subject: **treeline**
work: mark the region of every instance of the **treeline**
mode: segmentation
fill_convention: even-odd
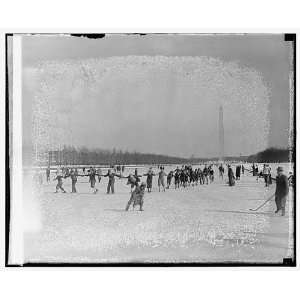
[[[188,159],[171,156],[153,154],[136,152],[131,152],[113,149],[114,150],[93,149],[93,150],[85,148],[77,148],[66,146],[60,151],[48,151],[48,162],[52,165],[115,165],[119,164],[123,165],[134,164],[181,164],[188,163]]]
[[[133,152],[119,150],[89,149],[84,147],[80,148],[77,148],[69,146],[64,146],[63,149],[54,151],[49,151],[45,153],[41,153],[37,156],[31,148],[23,148],[23,161],[24,165],[30,165],[38,163],[38,165],[89,165],[126,165],[149,164],[192,164],[205,163],[209,161],[218,161],[218,157],[212,158],[197,158],[193,157],[189,158],[183,158],[171,156],[147,153]],[[287,149],[269,148],[254,155],[246,156],[229,156],[224,158],[225,161],[235,161],[256,162],[260,163],[267,162],[289,162],[289,150]],[[292,159],[294,161],[295,152]]]
[[[212,157],[208,158],[195,158],[189,159],[189,162],[193,164],[204,163],[215,161],[219,161],[221,159],[218,157]],[[246,162],[248,158],[248,156],[227,156],[222,159],[224,161],[242,161]]]
[[[266,162],[270,163],[283,162],[289,162],[290,150],[286,149],[281,149],[270,147],[272,148],[269,148],[256,154],[249,156],[247,160],[249,162],[256,162],[261,163]]]

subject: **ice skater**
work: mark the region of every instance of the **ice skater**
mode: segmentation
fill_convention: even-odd
[[[112,169],[109,169],[107,174],[105,175],[104,176],[104,177],[108,177],[107,194],[109,194],[111,192],[113,195],[115,191],[114,188],[115,180],[115,176],[119,177],[120,179],[121,177],[121,176],[115,172],[112,171]]]
[[[209,171],[207,167],[207,166],[206,164],[203,170],[203,174],[204,183],[205,185],[205,181],[208,186],[208,179]]]
[[[169,189],[169,187],[170,187],[173,176],[173,171],[170,171],[167,176],[167,189]]]
[[[128,179],[127,181],[127,185],[130,185],[131,188],[130,193],[132,193],[134,188],[135,188],[138,183],[136,180],[136,179],[133,174],[130,173],[128,176],[122,176],[119,178],[124,178]]]
[[[235,178],[234,173],[230,165],[228,165],[228,172],[229,186],[234,186],[235,184]]]
[[[72,186],[72,192],[70,193],[77,193],[76,187],[78,172],[75,171],[77,170],[71,169],[71,171],[69,175],[67,176],[65,176],[65,178],[69,177],[71,178]]]
[[[63,187],[63,180],[62,180],[64,177],[61,171],[58,171],[55,178],[54,177],[53,181],[56,180],[57,180],[56,190],[55,193],[58,193],[58,190],[60,190],[64,193],[66,193],[66,192]]]
[[[210,167],[209,165],[208,171],[209,175],[210,183],[214,182],[214,172],[212,164]]]
[[[137,183],[140,182],[140,178],[143,176],[139,175],[138,174],[138,170],[139,169],[135,168],[134,177],[135,178]]]
[[[133,209],[134,211],[134,207],[138,205],[140,206],[140,211],[143,211],[144,197],[144,196],[146,185],[143,181],[140,186],[138,184],[135,189],[131,194],[130,200],[128,202],[126,206],[125,210],[128,211],[131,205],[132,203],[133,205]]]
[[[177,168],[175,171],[174,177],[175,185],[175,189],[179,188],[180,184],[180,170]]]
[[[92,190],[92,193],[96,194],[98,191],[98,189],[96,187],[96,175],[97,175],[96,171],[93,167],[89,167],[91,168],[89,169],[86,175],[79,175],[82,176],[88,176],[89,178],[90,186]]]
[[[222,164],[219,166],[219,176],[223,181],[224,169],[224,168]]]
[[[100,183],[102,174],[102,169],[99,167],[97,170],[98,183]]]
[[[202,185],[204,184],[204,175],[202,170],[200,169],[202,168],[198,168],[199,178],[199,184]]]
[[[241,168],[241,166],[239,165],[237,166],[236,167],[236,180],[240,180]]]
[[[156,175],[152,169],[152,167],[150,167],[147,173],[143,175],[148,177],[147,178],[146,180],[148,193],[149,193],[153,190],[152,189],[153,176],[157,176]]]
[[[160,171],[158,175],[158,183],[159,191],[160,193],[161,185],[163,190],[165,193],[165,189],[164,176],[168,176],[167,175],[164,171],[164,167],[161,166],[160,169]]]

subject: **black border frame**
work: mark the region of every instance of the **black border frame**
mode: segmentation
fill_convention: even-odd
[[[9,150],[9,136],[10,132],[9,125],[9,91],[8,68],[8,37],[14,35],[14,33],[6,33],[5,36],[5,170],[6,174],[5,179],[5,187],[6,191],[5,200],[5,267],[297,267],[296,260],[297,260],[296,253],[296,184],[294,187],[294,233],[294,259],[288,258],[283,258],[283,263],[255,263],[231,262],[231,261],[219,263],[202,263],[198,262],[192,263],[145,263],[141,262],[111,263],[45,263],[41,262],[31,263],[26,263],[21,265],[8,264],[9,252],[9,238],[10,216],[10,198],[11,194]],[[284,33],[284,40],[293,42],[293,72],[294,78],[294,110],[293,127],[294,125],[293,149],[292,158],[294,162],[294,169],[295,183],[296,181],[296,33]],[[134,35],[161,34],[170,34],[155,32],[153,33],[60,33],[61,34],[69,34],[72,36],[82,37],[95,39],[105,37],[105,34],[123,34]],[[175,35],[184,34],[197,34],[201,35],[206,33],[202,32],[194,33],[189,33],[170,33]],[[55,35],[59,33],[33,33],[31,35],[41,35],[45,34],[50,35]],[[265,34],[263,33],[246,33],[249,34]],[[239,33],[224,33],[230,35]],[[15,33],[20,35],[29,33]],[[273,33],[264,33],[268,35]],[[218,34],[224,34],[222,33],[215,33]]]

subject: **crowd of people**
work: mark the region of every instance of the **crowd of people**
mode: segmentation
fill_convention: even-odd
[[[127,183],[131,188],[131,193],[141,182],[141,178],[146,177],[145,187],[149,193],[152,191],[153,183],[153,178],[157,175],[158,190],[159,192],[163,191],[164,192],[171,187],[172,183],[174,183],[174,188],[178,189],[181,187],[185,188],[189,186],[201,185],[213,183],[215,174],[214,169],[214,165],[205,165],[203,169],[199,168],[194,168],[190,165],[185,165],[180,168],[179,167],[166,173],[164,166],[159,166],[159,172],[154,172],[152,166],[145,174],[138,174],[138,169],[136,168],[133,174],[130,174],[126,176],[123,175],[124,169],[120,170],[113,167],[109,168],[106,174],[103,173],[101,168],[89,167],[90,168],[83,167],[80,173],[78,168],[69,168],[67,167],[57,168],[55,176],[53,180],[57,180],[56,191],[66,192],[63,187],[63,179],[71,178],[72,187],[72,193],[77,193],[76,185],[79,177],[88,177],[91,189],[93,193],[97,193],[96,182],[100,183],[102,177],[108,177],[107,189],[106,190],[107,194],[114,194],[115,190],[115,177],[127,179]],[[229,185],[235,185],[231,182],[234,180],[233,172],[230,166],[228,166],[228,170]],[[224,168],[221,164],[219,168],[219,173],[222,180],[224,179]],[[50,183],[50,166],[46,170],[46,181]],[[42,183],[41,173],[39,173],[39,183]]]
[[[100,183],[102,177],[108,177],[106,192],[108,194],[115,194],[115,178],[127,179],[127,185],[130,185],[130,190],[131,196],[126,208],[127,211],[131,205],[135,206],[139,205],[141,210],[143,210],[143,202],[144,194],[147,188],[148,193],[152,193],[153,183],[153,178],[157,175],[158,192],[164,192],[174,184],[174,189],[186,188],[189,186],[205,185],[212,184],[215,179],[215,174],[214,169],[219,170],[219,177],[223,182],[225,170],[223,164],[212,164],[206,165],[202,168],[198,167],[194,168],[190,165],[184,165],[166,173],[164,166],[158,166],[159,170],[156,173],[151,166],[146,173],[138,174],[138,169],[135,168],[134,173],[124,176],[125,167],[117,166],[118,167],[111,166],[104,175],[101,168],[89,167],[90,168],[83,167],[81,173],[78,168],[69,168],[67,167],[57,168],[55,176],[53,180],[57,181],[55,193],[61,192],[66,193],[66,191],[63,187],[63,180],[71,178],[72,189],[71,193],[77,193],[76,185],[79,177],[87,177],[92,193],[96,194],[99,191],[96,185]],[[227,182],[229,186],[234,186],[236,181],[240,180],[242,174],[244,175],[245,170],[251,173],[258,178],[263,178],[266,188],[275,180],[276,184],[275,201],[277,206],[276,213],[281,209],[284,216],[285,212],[285,204],[289,186],[293,181],[294,178],[291,173],[289,177],[283,174],[283,170],[280,166],[277,170],[277,178],[271,177],[271,167],[265,163],[260,171],[258,164],[252,164],[252,170],[247,169],[241,164],[235,165],[235,173],[231,164],[227,164]],[[46,181],[50,182],[50,166],[46,170]],[[42,184],[42,178],[39,172],[38,179],[39,183]],[[142,182],[142,177],[146,177],[146,182]]]
[[[63,179],[71,178],[72,187],[72,193],[77,193],[76,184],[79,177],[88,177],[91,189],[93,193],[97,193],[96,182],[100,183],[102,177],[108,177],[107,189],[106,190],[107,194],[114,194],[115,190],[115,177],[127,179],[127,183],[131,188],[131,193],[141,182],[141,178],[145,176],[146,180],[145,186],[150,194],[153,187],[153,179],[156,175],[158,179],[158,192],[165,191],[170,188],[173,182],[175,189],[184,188],[197,185],[207,185],[213,183],[215,178],[215,169],[219,170],[219,179],[224,180],[225,169],[223,164],[209,164],[211,165],[206,165],[201,169],[200,167],[194,168],[190,165],[183,165],[180,169],[179,167],[166,173],[164,166],[158,166],[158,172],[154,172],[152,166],[145,174],[138,174],[138,169],[126,176],[123,175],[126,167],[116,166],[118,167],[111,166],[104,175],[101,168],[89,167],[90,168],[83,167],[80,173],[78,168],[69,168],[67,167],[57,168],[55,178],[52,180],[57,180],[56,191],[57,193],[60,189],[64,193],[63,184]],[[241,164],[235,166],[235,173],[231,164],[227,164],[227,182],[229,186],[234,186],[236,181],[240,180],[241,176],[247,169]],[[264,178],[266,187],[272,184],[271,173],[271,168],[265,163],[262,171],[258,172],[258,166],[253,164],[252,169],[253,176],[257,176],[257,181],[260,177]],[[46,181],[50,182],[50,166],[46,170]],[[39,183],[43,182],[41,177],[39,174]]]

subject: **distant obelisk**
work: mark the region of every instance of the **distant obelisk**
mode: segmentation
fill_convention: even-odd
[[[223,109],[222,104],[219,109],[219,157],[220,161],[223,161],[224,159],[224,134],[223,117]]]

